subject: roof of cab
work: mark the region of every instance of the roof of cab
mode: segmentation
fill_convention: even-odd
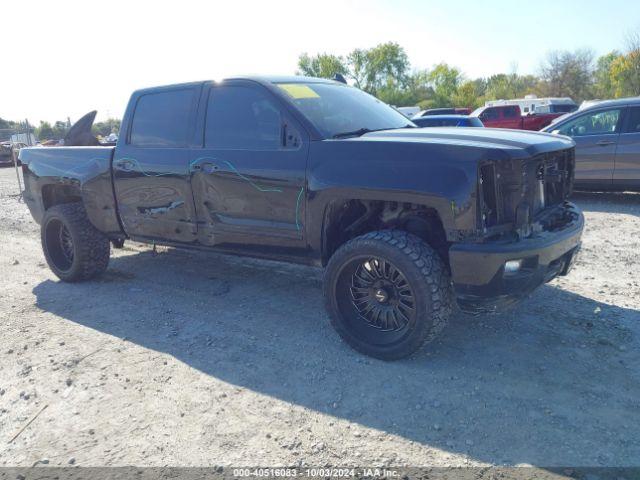
[[[599,101],[582,109],[575,111],[581,113],[593,109],[598,109],[603,107],[614,106],[640,105],[640,96],[636,97],[631,97]]]
[[[304,76],[230,76],[219,80],[209,80],[209,81],[222,82],[230,80],[248,80],[263,84],[294,83],[319,83],[345,85],[330,79]],[[196,82],[190,82],[156,86],[138,89],[134,92],[139,94],[166,89],[174,88],[200,86],[208,81],[198,81]]]

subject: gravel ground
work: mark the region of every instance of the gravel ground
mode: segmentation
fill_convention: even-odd
[[[456,314],[441,338],[410,359],[387,363],[364,357],[349,349],[333,331],[323,308],[320,271],[305,267],[163,248],[155,257],[148,246],[133,243],[113,252],[109,271],[99,280],[77,285],[59,283],[44,263],[37,226],[16,194],[14,169],[1,169],[0,186],[0,466],[62,465],[117,466],[306,465],[453,466],[463,465],[640,466],[640,194],[576,194],[574,199],[585,210],[587,224],[582,255],[571,275],[544,286],[515,310],[501,315],[473,317]],[[15,440],[10,440],[37,415]]]

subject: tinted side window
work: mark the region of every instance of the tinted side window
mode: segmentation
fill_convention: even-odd
[[[518,109],[515,107],[507,107],[503,109],[503,112],[504,118],[514,118],[518,117],[519,111],[518,113]]]
[[[282,127],[282,122],[280,110],[265,93],[252,88],[237,86],[212,87],[209,95],[205,131],[205,147],[236,149],[278,149],[282,143],[281,131]]]
[[[194,89],[182,89],[146,94],[140,97],[137,102],[132,122],[130,140],[131,144],[139,146],[181,147],[186,146]]]
[[[494,108],[488,108],[481,114],[480,118],[483,120],[496,120],[499,118],[498,109]]]
[[[436,122],[430,119],[417,119],[413,122],[415,123],[420,127],[432,127],[436,125]]]
[[[625,132],[630,133],[640,133],[640,107],[631,107],[628,112],[628,116],[627,125]]]
[[[617,132],[617,126],[621,111],[620,109],[610,109],[582,115],[566,124],[559,129],[560,133],[566,135],[573,137],[582,136],[608,134],[612,134]]]

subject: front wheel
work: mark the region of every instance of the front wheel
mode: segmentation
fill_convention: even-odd
[[[325,301],[334,327],[344,340],[355,349],[365,354],[385,360],[399,359],[410,355],[420,348],[428,338],[432,338],[444,328],[450,315],[451,307],[451,284],[448,272],[441,258],[430,246],[414,235],[399,230],[387,230],[368,233],[347,242],[331,257],[325,273],[324,286]]]
[[[90,223],[83,205],[79,203],[71,203],[53,206],[45,213],[41,226],[41,239],[46,261],[51,269],[61,280],[69,282],[76,282],[88,280],[104,272],[108,265],[110,253],[110,246],[108,238]]]

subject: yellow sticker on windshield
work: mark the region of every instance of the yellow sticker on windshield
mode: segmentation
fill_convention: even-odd
[[[312,88],[307,85],[303,84],[278,84],[278,86],[291,96],[294,99],[317,98],[321,98]]]

